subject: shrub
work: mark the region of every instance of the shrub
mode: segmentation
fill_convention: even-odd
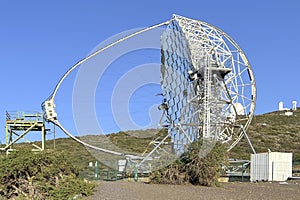
[[[214,146],[208,153],[205,157],[200,156],[203,149],[202,142],[193,142],[190,146],[186,153],[185,153],[179,158],[174,162],[168,166],[157,171],[152,172],[150,178],[152,183],[173,184],[183,184],[190,183],[194,185],[214,186],[218,186],[218,178],[220,174],[221,164],[227,164],[227,154],[224,146],[220,142],[216,142]],[[207,146],[213,145],[212,143]]]
[[[84,180],[78,177],[79,172],[78,168],[74,167],[64,153],[60,153],[52,151],[46,152],[32,152],[24,149],[21,151],[12,152],[7,156],[0,158],[0,194],[3,198],[10,199],[14,198],[25,199],[70,199],[77,195],[84,196],[92,194],[95,184],[86,183]]]

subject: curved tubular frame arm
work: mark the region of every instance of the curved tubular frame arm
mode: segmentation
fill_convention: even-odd
[[[63,82],[72,71],[88,60],[94,57],[104,51],[118,44],[135,36],[151,30],[157,28],[161,26],[168,25],[173,19],[142,29],[124,37],[119,39],[96,51],[86,57],[78,62],[74,65],[64,74],[55,87],[55,88],[53,92],[42,104],[42,109],[44,110],[45,114],[46,121],[50,122],[59,127],[63,132],[74,140],[87,147],[100,151],[116,155],[123,156],[136,159],[141,159],[143,158],[139,157],[132,155],[126,155],[123,153],[113,151],[91,145],[84,142],[73,135],[60,124],[57,118],[57,115],[55,111],[55,107],[54,100],[58,90]]]
[[[85,62],[90,59],[104,51],[118,44],[135,36],[151,30],[159,27],[164,25],[168,25],[173,19],[154,25],[140,30],[133,33],[117,40],[115,42],[111,43],[104,47],[100,49],[89,55],[83,59],[78,62],[74,65],[64,74],[55,87],[54,91],[53,92],[49,98],[46,100],[54,99],[58,90],[62,83],[65,79],[72,71]]]

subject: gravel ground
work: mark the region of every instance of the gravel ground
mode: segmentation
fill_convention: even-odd
[[[285,199],[285,200],[292,199],[300,199],[300,181],[296,182],[286,182],[280,183],[276,182],[272,183],[267,182],[263,183],[238,183],[240,182],[222,183],[222,187],[209,187],[186,185],[167,185],[151,184],[139,183],[124,181],[119,181],[115,182],[100,182],[100,185],[97,187],[94,195],[84,199],[87,200],[158,200],[166,200],[170,199],[181,200],[221,199],[263,199],[270,199],[274,200]]]

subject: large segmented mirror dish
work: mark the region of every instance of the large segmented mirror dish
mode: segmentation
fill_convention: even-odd
[[[256,92],[254,77],[251,67],[246,57],[240,47],[225,33],[221,30],[205,22],[174,15],[174,19],[167,27],[161,37],[161,82],[164,100],[163,104],[165,109],[168,128],[171,133],[173,148],[178,154],[183,153],[190,143],[199,139],[216,139],[228,144],[228,149],[233,148],[243,136],[242,129],[246,130],[253,116],[255,104]]]
[[[205,22],[175,15],[172,19],[137,31],[115,41],[92,53],[72,66],[60,79],[52,93],[42,105],[46,120],[53,123],[74,140],[96,151],[122,157],[132,161],[136,167],[151,170],[156,166],[161,167],[163,162],[167,164],[171,162],[188,148],[189,144],[198,140],[218,140],[228,145],[228,150],[232,149],[244,136],[253,116],[256,100],[256,90],[254,76],[250,65],[245,55],[237,43],[221,30]],[[72,72],[88,60],[117,45],[129,39],[159,27],[164,27],[165,29],[161,36],[161,82],[163,101],[159,108],[163,114],[158,129],[158,135],[148,144],[153,146],[152,151],[146,151],[142,154],[128,154],[120,149],[108,148],[104,146],[96,146],[94,141],[90,143],[83,141],[71,133],[59,122],[55,108],[55,99],[57,92],[64,81]]]

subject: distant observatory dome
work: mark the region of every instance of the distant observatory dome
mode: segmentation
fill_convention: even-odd
[[[295,110],[293,111],[297,110],[297,101],[292,101],[292,110]]]
[[[281,102],[279,102],[278,109],[280,111],[284,110],[284,104],[281,100]]]

